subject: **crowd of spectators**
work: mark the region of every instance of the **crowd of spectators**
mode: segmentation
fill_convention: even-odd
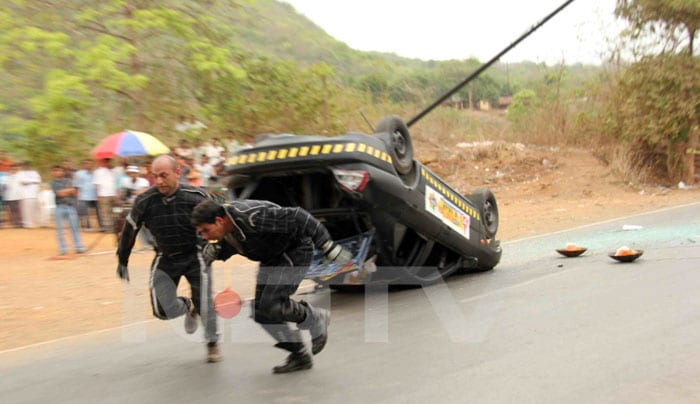
[[[173,156],[177,159],[181,169],[181,182],[211,190],[220,190],[224,185],[222,180],[225,161],[237,151],[244,148],[252,147],[252,137],[248,137],[245,143],[240,143],[233,131],[228,129],[224,145],[217,137],[207,140],[197,137],[192,146],[187,138],[182,138],[179,142],[178,146],[172,149]]]
[[[43,180],[38,170],[28,161],[15,158],[5,151],[0,150],[0,228],[27,228],[48,227],[57,223],[57,200],[63,210],[68,203],[75,209],[78,229],[84,232],[113,232],[114,221],[113,206],[132,204],[136,196],[155,183],[150,167],[150,159],[146,156],[106,159],[83,158],[76,169],[70,159],[53,165],[49,178]],[[181,169],[180,182],[198,186],[214,192],[224,189],[224,166],[226,159],[238,150],[252,146],[252,137],[241,143],[233,130],[228,130],[223,144],[219,138],[204,139],[200,136],[196,137],[192,146],[185,136],[179,142],[178,146],[171,148],[171,154],[177,159]],[[193,117],[188,120],[183,117],[177,128],[200,132],[207,127]],[[60,185],[60,190],[74,188],[75,192],[64,191],[56,192],[56,184]],[[60,234],[61,252],[65,252],[66,247]],[[66,212],[64,223],[72,224]],[[80,252],[84,249],[81,245],[75,249]]]

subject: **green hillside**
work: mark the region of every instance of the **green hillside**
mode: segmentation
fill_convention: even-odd
[[[433,95],[460,81],[484,61],[470,60],[441,62],[406,58],[389,53],[358,51],[333,38],[306,17],[298,13],[291,5],[273,0],[257,0],[243,6],[240,13],[229,15],[230,22],[236,27],[240,46],[249,52],[266,54],[268,57],[285,60],[293,60],[304,66],[324,61],[336,70],[346,84],[356,84],[363,75],[382,76],[391,84],[404,80],[414,79],[418,76],[425,78],[429,81],[436,80],[435,75],[443,77],[448,64],[452,66],[447,78],[453,81],[434,89]],[[491,77],[502,87],[516,89],[531,86],[541,80],[544,75],[556,69],[552,66],[530,62],[510,64],[497,63],[484,74]],[[593,78],[601,69],[597,66],[588,66],[577,64],[566,67],[572,80],[572,85],[577,85],[586,80]],[[503,49],[493,49],[494,56]],[[527,46],[526,40],[519,46]]]
[[[0,12],[0,82],[5,90],[0,96],[0,146],[22,157],[47,162],[85,153],[104,135],[128,128],[150,132],[172,145],[180,135],[172,129],[181,115],[195,115],[210,127],[203,136],[220,136],[228,127],[243,135],[270,132],[342,133],[351,128],[366,127],[357,111],[364,111],[372,121],[391,113],[404,115],[425,107],[481,65],[481,61],[471,59],[439,62],[403,58],[393,54],[357,51],[334,39],[287,4],[272,0],[163,0],[158,2],[57,0],[48,8],[42,0],[10,1]],[[546,85],[549,76],[565,77],[556,83],[563,88],[578,86],[598,68],[581,66],[554,67],[531,63],[495,65],[456,96],[463,100],[496,102],[500,96],[511,95],[521,89]]]
[[[397,68],[428,68],[432,63],[413,59],[409,59],[390,54],[358,51],[351,48],[344,43],[333,38],[306,17],[300,14],[289,4],[273,0],[256,0],[242,6],[240,12],[226,16],[234,27],[239,45],[248,52],[262,54],[275,59],[296,61],[305,66],[323,61],[346,75],[368,74],[372,72],[376,63],[391,63]]]

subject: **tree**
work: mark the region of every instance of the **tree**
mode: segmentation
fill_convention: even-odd
[[[536,94],[533,90],[525,89],[516,93],[513,97],[513,102],[508,108],[508,118],[513,124],[516,131],[525,129],[529,124],[529,118],[533,115],[535,110],[539,107],[539,102]]]
[[[660,34],[665,40],[664,47],[665,51],[674,51],[685,44],[688,55],[694,55],[694,40],[700,27],[700,2],[693,0],[617,0],[616,11],[617,15],[628,20],[631,26],[630,36],[635,39],[648,35]]]
[[[666,167],[668,175],[672,178],[680,176],[688,183],[694,183],[695,177],[694,163],[700,134],[699,122],[700,110],[700,78],[696,72],[700,69],[700,64],[694,53],[694,43],[700,27],[700,3],[696,0],[617,0],[616,14],[630,21],[631,27],[629,35],[633,40],[652,39],[658,52],[656,56],[643,55],[621,78],[619,99],[623,104],[621,109],[622,117],[618,125],[622,133],[643,141],[653,147],[662,146],[667,152]]]
[[[228,38],[232,31],[214,17],[216,13],[207,12],[216,2],[165,0],[155,3],[149,2],[113,0],[100,2],[77,0],[71,3],[76,7],[72,21],[80,39],[79,54],[77,65],[84,77],[92,84],[120,95],[129,105],[123,109],[131,115],[131,121],[138,129],[152,126],[159,116],[158,110],[163,107],[162,99],[180,100],[179,105],[167,105],[171,108],[197,109],[202,85],[210,85],[212,80],[230,76],[238,79],[246,74],[238,67]],[[182,101],[192,101],[194,106],[182,105]],[[165,76],[166,81],[158,81]]]
[[[63,32],[42,28],[54,26],[57,16],[31,2],[12,1],[0,10],[0,79],[3,90],[3,106],[0,112],[0,127],[4,138],[12,139],[9,146],[17,153],[21,153],[37,167],[46,168],[50,163],[69,156],[84,147],[85,141],[84,133],[85,113],[92,100],[81,78],[70,72],[74,55],[70,47],[70,36]]]
[[[246,74],[237,64],[231,36],[231,28],[220,20],[221,16],[214,11],[236,7],[234,2],[213,2],[164,0],[157,2],[110,0],[97,2],[86,0],[62,0],[51,3],[39,0],[12,1],[0,14],[0,82],[12,84],[17,97],[6,97],[11,101],[1,119],[13,123],[17,132],[38,137],[36,144],[51,144],[41,140],[41,133],[79,131],[75,126],[79,121],[85,125],[80,133],[101,135],[126,128],[131,128],[163,134],[172,133],[173,116],[217,109],[209,105],[216,83],[227,82],[226,92],[231,93],[231,87]],[[82,110],[80,117],[91,116],[92,119],[73,120],[66,128],[56,128],[57,120],[46,121],[51,114],[47,108],[64,113],[79,106]],[[65,88],[68,83],[80,90],[80,103],[73,102],[77,91],[63,98],[57,98],[57,88]],[[76,136],[83,150],[91,144]],[[68,102],[71,106],[59,105],[61,100]]]
[[[694,155],[686,152],[693,147],[691,140],[691,132],[697,129],[697,117],[700,112],[700,100],[696,94],[700,94],[700,70],[696,61],[686,55],[659,55],[646,57],[636,63],[626,70],[619,80],[617,93],[610,108],[614,114],[611,119],[615,123],[618,136],[629,143],[644,142],[652,152],[662,151],[665,156],[664,167],[668,177],[675,180],[681,178],[688,183],[692,183],[694,175]],[[687,162],[687,156],[692,157]]]
[[[291,61],[275,61],[262,57],[251,57],[243,60],[243,65],[248,73],[245,79],[241,81],[236,98],[244,101],[243,105],[237,106],[233,124],[248,133],[292,132],[309,131],[320,133],[334,132],[339,129],[335,119],[337,111],[334,100],[337,95],[341,94],[334,81],[333,70],[324,62],[303,69]]]
[[[387,78],[382,73],[370,73],[372,74],[367,74],[360,77],[356,85],[357,88],[372,95],[372,98],[375,103],[379,102],[388,95],[389,86]]]

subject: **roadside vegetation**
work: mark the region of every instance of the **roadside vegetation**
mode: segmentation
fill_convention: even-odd
[[[390,114],[409,119],[480,65],[479,60],[427,61],[400,58],[395,55],[355,51],[335,40],[286,4],[271,0],[213,0],[209,1],[165,0],[161,2],[58,0],[49,3],[39,0],[9,0],[0,9],[0,129],[0,147],[44,169],[62,159],[85,155],[105,135],[127,128],[149,132],[173,146],[181,135],[173,129],[181,116],[194,116],[207,124],[206,137],[220,137],[230,128],[240,136],[269,132],[335,134],[351,131],[371,132],[369,125]],[[497,64],[412,128],[412,135],[434,142],[449,138],[460,141],[501,140],[528,144],[587,147],[629,182],[694,182],[700,111],[700,67],[694,46],[700,21],[700,3],[694,0],[617,0],[617,14],[629,24],[620,46],[603,66],[566,65],[566,60],[555,66],[531,63]],[[513,101],[505,111],[496,108],[505,98]],[[475,111],[486,102],[492,111]]]

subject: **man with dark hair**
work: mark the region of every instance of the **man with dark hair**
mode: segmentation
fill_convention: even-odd
[[[72,180],[74,179],[74,175],[77,170],[74,168],[71,160],[65,159],[61,164],[64,169],[66,179]]]
[[[18,164],[11,164],[8,169],[7,176],[5,180],[5,187],[3,199],[5,205],[6,205],[9,212],[9,224],[13,227],[18,228],[22,227],[22,214],[20,205],[22,194],[22,185],[18,170],[19,166]]]
[[[204,239],[219,241],[205,245],[203,255],[208,262],[218,259],[224,261],[236,253],[261,263],[257,275],[253,317],[278,343],[274,346],[291,352],[285,364],[273,368],[273,373],[285,373],[312,368],[312,358],[306,350],[299,329],[310,330],[312,341],[312,354],[318,354],[324,347],[327,341],[327,330],[330,320],[330,314],[327,310],[314,307],[303,301],[298,302],[289,298],[296,292],[312,261],[314,247],[324,252],[326,260],[344,264],[353,259],[350,252],[332,241],[327,229],[314,217],[301,208],[281,207],[271,202],[252,200],[237,200],[225,205],[220,205],[210,199],[197,205],[192,214],[192,223]],[[290,327],[289,322],[297,323],[298,329]]]
[[[20,204],[22,216],[22,224],[24,228],[32,228],[41,225],[41,211],[39,203],[39,197],[41,189],[41,179],[40,175],[36,169],[30,166],[29,161],[25,161],[20,164],[20,169],[18,173],[22,187]]]
[[[117,193],[116,186],[117,182],[111,167],[112,163],[110,158],[98,159],[98,167],[92,173],[92,178],[96,193],[98,211],[98,220],[100,227],[100,231],[105,232],[113,231],[113,224],[112,209]]]
[[[77,201],[77,210],[79,219],[82,223],[86,231],[91,231],[90,218],[90,208],[95,210],[99,228],[102,227],[102,220],[100,216],[100,212],[97,205],[97,197],[95,184],[93,182],[93,161],[90,159],[83,159],[81,162],[81,168],[74,174],[73,183],[78,190]]]
[[[150,231],[156,243],[156,256],[151,266],[150,287],[151,302],[154,316],[160,319],[170,319],[185,315],[185,329],[187,333],[195,333],[197,326],[196,316],[200,315],[205,328],[205,337],[207,341],[207,362],[217,362],[221,360],[217,343],[218,339],[216,317],[213,307],[211,277],[211,266],[204,260],[201,249],[203,242],[198,236],[191,222],[191,214],[194,207],[200,202],[208,199],[208,195],[200,189],[178,182],[180,170],[175,159],[167,155],[161,155],[152,162],[152,171],[155,177],[155,185],[137,196],[122,231],[117,252],[118,262],[117,275],[128,282],[129,276],[127,267],[129,257],[139,230],[144,224]],[[191,297],[177,297],[177,286],[183,275],[191,286]]]
[[[52,174],[53,178],[50,182],[52,190],[55,195],[55,224],[59,246],[59,255],[67,255],[67,246],[64,238],[63,229],[65,223],[67,223],[72,235],[75,251],[80,254],[85,252],[80,233],[80,225],[75,205],[77,190],[73,184],[72,180],[65,177],[65,167],[60,165],[54,165],[52,168]]]

